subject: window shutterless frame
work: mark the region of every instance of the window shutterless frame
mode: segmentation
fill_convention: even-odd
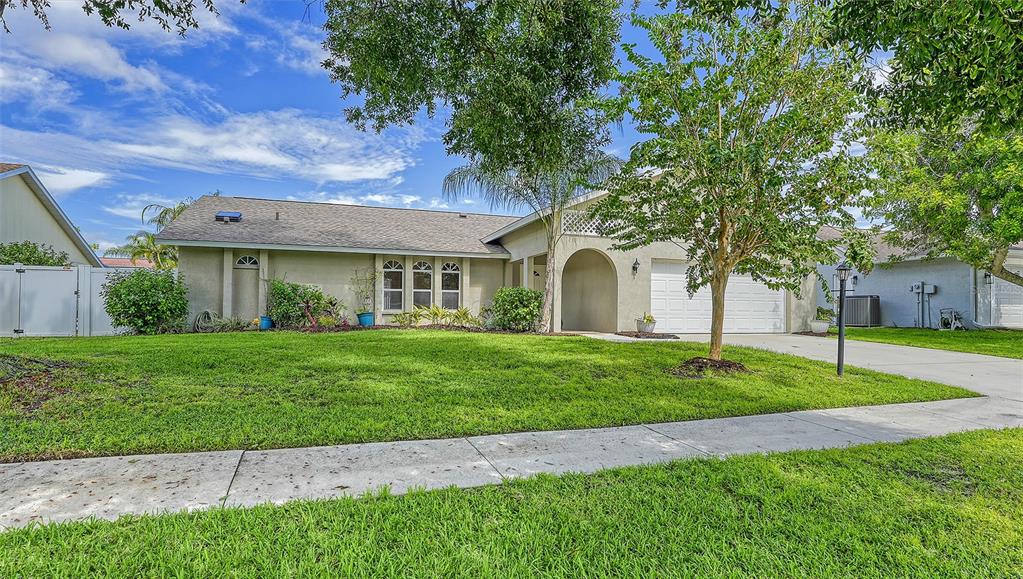
[[[404,268],[401,263],[395,260],[390,260],[384,263],[383,270],[383,292],[384,310],[403,310],[403,292]]]
[[[430,307],[433,302],[432,294],[433,268],[429,262],[423,261],[419,261],[414,264],[412,269],[413,277],[412,299],[413,307]]]
[[[458,264],[451,262],[443,263],[441,270],[441,306],[446,309],[456,309],[460,307],[460,268]]]

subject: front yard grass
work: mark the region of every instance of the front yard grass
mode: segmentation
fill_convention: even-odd
[[[728,348],[724,354],[754,370],[751,374],[683,380],[664,371],[689,357],[706,354],[706,345],[681,342],[620,344],[579,337],[555,337],[434,331],[383,330],[327,334],[279,332],[92,338],[14,339],[0,342],[0,353],[71,362],[72,366],[57,370],[53,382],[26,393],[14,379],[0,383],[0,462],[120,454],[317,446],[359,442],[448,437],[531,430],[572,429],[860,405],[944,399],[973,395],[964,389],[852,368],[839,380],[832,365],[754,349]]]
[[[1023,330],[990,330],[946,331],[918,328],[845,328],[849,339],[937,349],[1023,359]],[[837,335],[837,329],[833,328],[830,332]]]
[[[975,432],[897,444],[879,444],[846,449],[683,461],[663,465],[617,469],[592,475],[546,476],[475,489],[416,492],[405,496],[302,502],[248,509],[217,509],[207,512],[52,525],[0,533],[0,576],[283,576],[576,577],[580,576],[1017,577],[1023,569],[1023,429]]]

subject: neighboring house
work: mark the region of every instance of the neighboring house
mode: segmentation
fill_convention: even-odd
[[[179,269],[189,287],[192,316],[207,308],[226,316],[253,318],[266,310],[266,280],[277,278],[317,285],[352,308],[356,304],[351,279],[356,268],[371,269],[378,273],[374,302],[377,319],[387,323],[392,315],[418,305],[467,306],[474,312],[490,304],[496,291],[503,286],[527,286],[541,291],[544,286],[546,246],[542,227],[534,215],[522,217],[204,195],[158,235],[159,241],[179,248]],[[701,290],[690,300],[685,289],[684,251],[672,243],[660,243],[630,251],[610,251],[611,240],[594,235],[595,228],[581,208],[597,196],[588,196],[564,215],[564,235],[558,247],[554,319],[555,330],[635,331],[635,319],[650,311],[657,319],[659,332],[709,332],[711,313],[709,290]],[[807,277],[800,299],[790,292],[773,290],[737,274],[728,284],[725,329],[729,332],[793,332],[807,329],[815,310],[814,277]],[[217,212],[240,212],[239,221],[217,221]]]
[[[881,326],[939,328],[940,309],[950,308],[958,311],[968,327],[989,327],[1023,328],[1023,288],[1000,279],[953,258],[924,259],[921,255],[905,255],[903,251],[888,244],[876,236],[872,241],[877,254],[874,268],[868,275],[854,270],[847,281],[847,295],[877,295],[880,302]],[[818,287],[817,296],[819,306],[832,308],[838,291],[838,283],[834,265],[821,265],[818,270],[830,286],[832,295],[828,295]],[[1006,264],[1007,269],[1023,273],[1023,245],[1011,249]],[[919,286],[925,290],[918,293],[913,286]],[[821,232],[825,237],[835,232]],[[887,263],[895,256],[899,261]]]
[[[115,268],[128,268],[151,269],[155,268],[153,263],[148,260],[142,259],[135,259],[120,257],[100,257],[100,261],[104,267]]]
[[[99,259],[29,166],[20,164],[0,163],[0,243],[30,241],[53,246],[55,250],[67,252],[72,264],[102,266]]]

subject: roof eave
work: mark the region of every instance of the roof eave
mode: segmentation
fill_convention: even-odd
[[[104,267],[94,251],[68,217],[56,202],[38,177],[28,164],[0,174],[0,180],[18,176],[22,177],[65,232],[94,267]]]
[[[547,208],[541,212],[534,211],[527,215],[515,221],[488,235],[480,240],[484,243],[494,243],[502,237],[526,226],[538,220],[541,214],[546,215],[551,213],[551,209]],[[566,204],[566,208],[571,206],[588,201],[606,194],[606,191],[600,190],[583,194],[576,197]]]
[[[181,247],[201,247],[231,249],[240,249],[319,252],[340,253],[385,254],[428,256],[481,258],[490,259],[509,259],[511,254],[507,252],[462,252],[439,250],[426,250],[395,248],[376,248],[341,246],[332,246],[289,244],[254,243],[230,241],[192,240],[174,239],[157,236],[157,241],[163,244]]]

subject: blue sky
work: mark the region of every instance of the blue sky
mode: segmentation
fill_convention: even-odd
[[[130,31],[106,28],[96,18],[83,15],[80,1],[55,1],[48,11],[52,30],[46,32],[37,20],[20,8],[6,13],[12,34],[0,34],[0,160],[30,163],[87,239],[105,249],[141,227],[139,212],[147,203],[168,203],[218,190],[231,195],[391,206],[486,211],[490,208],[470,199],[453,201],[441,198],[441,180],[462,159],[447,156],[440,141],[444,118],[422,119],[413,127],[395,127],[380,134],[358,131],[344,122],[340,92],[320,67],[323,13],[315,5],[307,16],[304,2],[250,0],[245,4],[218,1],[219,18],[202,13],[200,29],[182,38],[151,23],[134,24]],[[624,133],[616,131],[613,149],[623,156],[637,136],[627,126]],[[635,31],[625,28],[626,40],[634,41]]]

